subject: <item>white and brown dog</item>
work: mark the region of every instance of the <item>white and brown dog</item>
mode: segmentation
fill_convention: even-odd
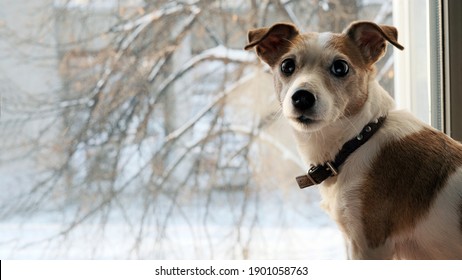
[[[312,166],[306,175],[296,178],[301,187],[319,184],[323,200],[323,206],[337,223],[345,236],[349,258],[356,259],[462,259],[462,145],[440,132],[420,121],[409,113],[394,109],[394,101],[375,79],[375,63],[385,54],[387,41],[399,49],[404,49],[397,41],[397,29],[391,26],[380,25],[370,22],[353,22],[342,34],[326,33],[313,33],[301,34],[293,24],[279,23],[267,28],[262,28],[249,31],[247,49],[255,47],[258,56],[271,67],[276,91],[284,115],[293,126],[300,153],[305,163]]]

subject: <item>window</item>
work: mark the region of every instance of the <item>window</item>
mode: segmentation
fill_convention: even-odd
[[[397,103],[397,107],[407,109],[413,112],[418,118],[427,123],[432,123],[431,106],[431,101],[430,84],[431,80],[429,71],[430,67],[428,59],[429,43],[429,19],[428,15],[429,9],[427,0],[417,0],[405,1],[393,0],[394,9],[393,14],[394,20],[394,24],[398,29],[399,33],[398,37],[400,42],[405,48],[404,52],[395,51],[395,69],[396,73],[395,78],[395,99]]]
[[[422,120],[452,133],[462,133],[460,113],[456,108],[460,98],[455,89],[460,87],[460,39],[454,30],[460,30],[460,1],[411,0],[290,0],[267,1],[81,0],[27,1],[19,0],[0,8],[0,233],[0,258],[203,258],[232,259],[295,258],[332,259],[345,257],[342,237],[336,226],[319,207],[319,195],[316,187],[301,194],[294,180],[294,170],[306,169],[299,158],[289,126],[281,119],[270,75],[254,55],[243,50],[248,29],[269,25],[278,21],[292,21],[304,31],[341,31],[352,21],[360,19],[398,26],[399,40],[406,48],[403,53],[390,47],[378,66],[377,80],[396,98],[399,107],[411,110]],[[302,247],[300,240],[308,240]]]
[[[462,26],[460,15],[462,8],[461,1],[444,1],[416,0],[404,1],[394,0],[394,22],[400,32],[400,41],[407,47],[404,53],[396,53],[395,58],[396,75],[395,80],[396,100],[399,107],[409,109],[422,120],[443,131],[458,140],[462,140],[462,117],[460,107],[462,103],[462,97],[460,93],[462,73],[459,66],[462,60],[460,52],[462,45],[460,33]]]

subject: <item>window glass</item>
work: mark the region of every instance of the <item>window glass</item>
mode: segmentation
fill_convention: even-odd
[[[138,0],[58,0],[31,1],[10,1],[0,9],[0,96],[1,103],[0,140],[0,258],[46,258],[251,259],[344,259],[345,255],[341,233],[320,207],[319,189],[298,190],[294,177],[306,170],[299,157],[288,124],[283,120],[268,71],[252,52],[243,51],[248,30],[282,21],[295,22],[303,31],[340,32],[354,20],[368,20],[392,25],[396,3],[390,0],[196,1]],[[377,78],[390,94],[414,111],[429,105],[422,97],[426,89],[416,88],[407,98],[395,89],[396,69],[392,54],[397,52],[391,49],[378,64]],[[407,30],[406,52],[416,49],[415,57],[425,56],[417,37]],[[424,87],[424,65],[407,62],[410,71],[420,69],[415,85]]]
[[[414,114],[423,121],[430,124],[432,123],[430,113],[431,109],[440,110],[437,105],[430,102],[431,98],[430,89],[433,83],[437,82],[434,77],[430,76],[430,69],[429,65],[430,57],[429,47],[434,48],[436,42],[431,45],[429,27],[436,29],[437,26],[429,26],[429,14],[428,1],[423,0],[400,1],[396,0],[393,2],[394,8],[394,23],[397,27],[399,31],[399,40],[405,48],[403,52],[395,51],[395,62],[396,73],[395,80],[395,98],[397,102],[398,108],[410,110]],[[441,113],[435,112],[434,118]],[[433,124],[439,128],[436,124],[437,120],[434,120]]]

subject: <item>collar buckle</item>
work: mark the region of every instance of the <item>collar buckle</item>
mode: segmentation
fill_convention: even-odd
[[[313,166],[307,171],[306,175],[296,177],[296,180],[300,188],[304,188],[322,183],[325,179],[338,175],[338,170],[334,167],[334,163],[328,161],[323,165],[319,165]]]

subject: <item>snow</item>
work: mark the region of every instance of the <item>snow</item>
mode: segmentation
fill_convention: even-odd
[[[124,0],[120,1],[108,0],[54,0],[54,6],[59,8],[74,9],[102,10],[108,10],[115,9],[121,5],[128,6],[137,7],[141,6],[144,0]]]
[[[70,225],[74,219],[84,217],[86,212],[78,213],[74,208],[93,209],[102,198],[96,190],[89,202],[81,201],[64,202],[62,212],[41,212],[36,215],[26,217],[20,216],[0,221],[0,259],[85,259],[89,258],[104,259],[125,259],[129,258],[144,259],[217,259],[244,258],[242,251],[247,251],[247,258],[256,259],[344,259],[342,236],[336,227],[322,211],[318,205],[319,198],[315,195],[296,189],[283,190],[274,185],[259,186],[264,189],[256,190],[248,187],[252,195],[246,195],[247,191],[211,191],[209,202],[208,193],[173,185],[172,196],[167,191],[156,199],[143,201],[146,190],[141,190],[133,186],[125,189],[111,209],[107,223],[101,224],[104,214],[86,220],[66,236],[56,236]],[[128,147],[123,152],[123,162],[128,167],[124,169],[124,178],[134,177],[140,169],[140,164],[149,163],[149,158],[140,158],[150,154],[145,152],[154,147],[145,146],[140,153],[135,147]],[[18,182],[12,174],[17,175],[24,168],[18,168],[14,174],[3,168],[0,171],[2,187],[11,186],[8,192],[3,192],[3,200],[12,195]],[[155,209],[145,215],[153,221],[142,227],[143,208],[146,204]],[[134,251],[134,240],[141,226],[144,242]],[[280,146],[281,153],[297,162],[297,157],[284,147]],[[76,161],[85,159],[82,149],[76,152]],[[269,135],[259,134],[268,143],[276,143]],[[53,209],[55,201],[51,200],[47,202],[47,208]],[[243,130],[247,128],[231,126],[231,130]],[[123,218],[124,215],[129,217],[128,221]]]
[[[122,31],[128,31],[134,29],[135,27],[142,26],[146,26],[152,22],[164,16],[170,15],[179,12],[183,10],[183,8],[180,4],[176,6],[168,7],[166,9],[156,10],[141,17],[133,21],[130,21],[125,23],[121,25],[116,26],[111,29],[111,31],[121,32]]]
[[[198,56],[197,60],[202,60],[205,58],[210,57],[217,58],[226,59],[230,60],[234,62],[245,62],[249,63],[255,60],[255,57],[253,53],[248,51],[243,50],[239,50],[228,48],[222,45],[219,45],[215,47],[207,50],[203,52],[201,56]]]
[[[224,91],[218,94],[209,104],[205,106],[194,116],[187,121],[184,125],[167,135],[165,141],[167,142],[173,139],[177,138],[184,133],[188,129],[192,126],[196,124],[202,117],[214,107],[215,107],[217,103],[224,99],[225,97],[239,86],[248,82],[255,77],[254,73],[246,76],[242,78],[231,86],[227,87]],[[223,52],[220,48],[218,52]],[[211,53],[215,53],[212,50]]]
[[[247,63],[251,62],[255,60],[255,56],[249,52],[241,50],[236,50],[219,45],[213,48],[208,49],[193,57],[184,63],[181,68],[176,71],[169,76],[159,87],[158,92],[162,92],[174,81],[180,77],[189,70],[194,67],[198,64],[206,61],[208,64],[208,68],[213,68],[212,60],[228,60],[232,62],[238,62],[242,63],[247,62]]]
[[[151,225],[144,228],[144,243],[136,245],[131,237],[134,229],[126,223],[113,220],[103,227],[105,231],[101,231],[102,225],[96,222],[87,223],[75,229],[68,236],[56,237],[56,233],[62,231],[63,225],[57,222],[53,215],[42,215],[25,223],[18,220],[0,223],[0,259],[156,259],[243,259],[243,251],[247,252],[247,259],[344,259],[343,240],[337,229],[322,217],[315,219],[305,219],[301,213],[286,210],[284,214],[278,213],[280,206],[260,203],[265,213],[257,218],[258,222],[243,221],[239,227],[234,227],[236,216],[225,207],[213,206],[209,211],[213,213],[218,212],[206,222],[200,221],[199,205],[195,209],[188,209],[189,222],[177,215],[173,215],[165,228],[158,225]],[[284,221],[285,225],[281,227],[279,221]],[[249,205],[249,210],[258,205]]]
[[[60,230],[60,224],[50,224],[32,223],[23,226],[16,224],[0,224],[0,231],[2,232],[0,254],[1,259],[130,259],[135,257],[130,254],[133,245],[126,238],[127,226],[122,224],[110,224],[105,230],[112,233],[104,238],[97,238],[93,239],[85,236],[87,231],[92,230],[94,226],[87,226],[81,229],[82,237],[66,241],[73,245],[65,244],[60,245],[39,241]],[[340,235],[332,228],[326,227],[322,228],[292,229],[268,228],[259,229],[255,238],[262,239],[253,242],[248,250],[252,253],[252,259],[342,259],[343,252],[338,248],[343,248],[343,242]],[[154,259],[210,259],[208,243],[217,244],[214,250],[213,259],[230,259],[230,252],[236,245],[230,242],[221,242],[230,233],[229,229],[216,226],[206,228],[200,227],[177,226],[169,229],[166,234],[171,237],[156,244],[144,244],[143,247],[150,249],[154,247],[159,248],[154,255]],[[152,259],[152,252],[142,248],[136,259],[147,255],[147,259]],[[183,233],[189,231],[195,232],[195,237]],[[155,231],[155,228],[148,228],[147,231]],[[239,251],[233,254],[239,255]],[[19,241],[27,241],[23,243]]]

